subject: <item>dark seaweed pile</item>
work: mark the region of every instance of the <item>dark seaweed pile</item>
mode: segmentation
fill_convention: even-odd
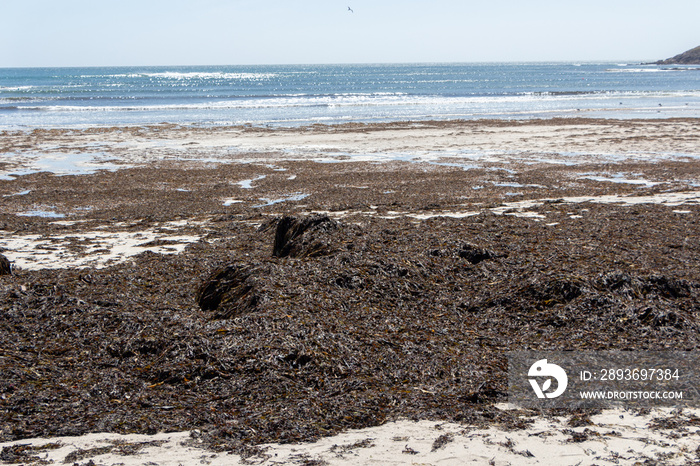
[[[528,349],[697,349],[699,344],[700,285],[696,274],[700,251],[696,214],[674,214],[667,206],[587,206],[585,220],[567,217],[575,207],[553,204],[542,207],[556,225],[489,213],[463,219],[438,218],[427,220],[352,217],[344,221],[277,218],[258,228],[223,217],[213,220],[208,237],[177,255],[142,254],[133,261],[104,269],[21,271],[0,278],[0,441],[101,431],[149,433],[195,429],[212,448],[231,448],[257,442],[310,440],[345,429],[377,425],[396,418],[437,419],[519,427],[525,421],[494,408],[494,403],[506,401],[506,351]]]

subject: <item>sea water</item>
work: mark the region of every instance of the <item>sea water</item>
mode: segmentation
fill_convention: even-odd
[[[628,63],[487,63],[476,64],[279,65],[275,66],[60,68],[28,68],[0,69],[0,128],[70,127],[157,124],[162,122],[191,125],[235,125],[244,124],[282,126],[415,120],[471,119],[515,119],[565,117],[641,118],[700,117],[700,67],[647,65]]]

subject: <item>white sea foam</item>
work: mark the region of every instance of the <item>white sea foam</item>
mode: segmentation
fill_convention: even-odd
[[[209,72],[197,71],[187,72],[165,71],[163,72],[150,72],[104,75],[83,75],[82,78],[98,78],[102,77],[127,78],[141,78],[145,77],[152,78],[160,78],[178,80],[184,80],[197,79],[202,80],[207,79],[222,80],[263,80],[275,78],[279,73],[231,72]]]
[[[673,69],[663,68],[632,68],[618,69],[613,68],[606,70],[607,72],[618,73],[659,73],[664,72],[675,71]]]
[[[0,86],[0,91],[23,91],[30,90],[36,88],[36,86],[30,85],[26,85],[22,86]]]
[[[410,95],[403,93],[349,93],[315,96],[309,96],[305,94],[292,94],[266,98],[224,99],[193,103],[171,103],[156,105],[26,105],[21,109],[52,112],[137,112],[206,111],[283,109],[294,108],[302,109],[323,108],[393,108],[399,110],[403,108],[413,111],[410,107],[420,108],[440,114],[444,117],[452,116],[445,111],[451,108],[455,110],[454,117],[464,116],[471,112],[496,114],[506,112],[514,114],[551,111],[555,112],[568,111],[560,105],[579,105],[583,100],[598,101],[613,101],[621,99],[649,99],[653,101],[672,98],[681,99],[700,99],[700,91],[675,91],[651,92],[633,91],[627,92],[603,91],[599,92],[572,94],[561,94],[545,92],[530,92],[513,95],[467,96]],[[681,108],[680,102],[674,107]],[[656,108],[650,104],[649,109]]]

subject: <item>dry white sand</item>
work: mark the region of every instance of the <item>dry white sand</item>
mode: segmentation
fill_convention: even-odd
[[[92,231],[76,233],[43,235],[35,234],[7,234],[0,236],[0,248],[16,267],[27,270],[63,268],[101,268],[117,264],[147,251],[160,254],[176,254],[182,251],[186,246],[199,240],[199,236],[178,234],[178,228],[182,225],[177,222],[168,222],[149,229],[139,230],[120,230],[130,225],[112,225],[108,228],[102,228]],[[53,223],[69,225],[68,221],[58,221]]]
[[[169,433],[146,435],[92,434],[79,437],[36,439],[0,444],[0,449],[14,445],[30,445],[34,447],[29,454],[44,462],[75,464],[116,465],[148,465],[169,466],[202,464],[215,465],[255,464],[260,465],[308,464],[349,465],[571,465],[696,464],[700,457],[700,427],[696,421],[700,410],[679,412],[663,409],[642,415],[616,408],[591,417],[591,425],[572,427],[565,418],[534,417],[530,427],[524,430],[506,431],[495,427],[480,429],[464,425],[431,421],[399,421],[372,428],[350,431],[312,443],[298,444],[270,444],[261,446],[261,452],[256,456],[245,458],[229,453],[215,453],[198,447],[197,432]],[[686,426],[669,429],[650,429],[651,420],[661,417],[681,420],[696,419]]]

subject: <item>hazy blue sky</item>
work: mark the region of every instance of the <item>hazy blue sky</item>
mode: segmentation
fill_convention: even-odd
[[[700,45],[700,0],[420,0],[6,0],[0,0],[0,66],[180,65],[235,64],[413,62],[654,60],[668,57]]]

